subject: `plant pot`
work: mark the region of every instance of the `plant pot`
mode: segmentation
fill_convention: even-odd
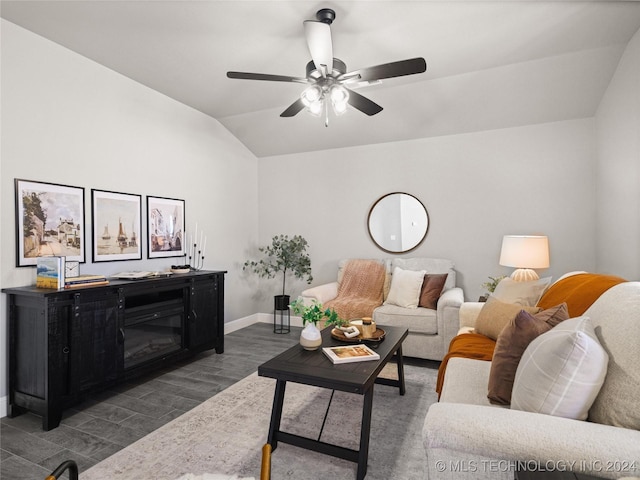
[[[317,350],[322,344],[322,340],[320,331],[314,324],[308,323],[302,331],[300,337],[300,343],[303,348],[307,350]]]
[[[290,301],[290,296],[286,295],[278,295],[274,297],[274,316],[273,329],[274,333],[281,334],[290,333],[290,311],[289,307]]]
[[[274,309],[277,310],[281,311],[285,310],[289,310],[290,299],[290,295],[277,295],[275,296],[274,297]]]

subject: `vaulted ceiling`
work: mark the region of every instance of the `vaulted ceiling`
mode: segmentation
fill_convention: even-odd
[[[380,0],[340,1],[146,0],[1,1],[0,16],[219,120],[258,157],[422,138],[593,116],[628,41],[640,28],[640,2],[634,1],[418,1]],[[227,70],[303,76],[310,57],[304,37],[303,20],[314,19],[316,10],[327,7],[337,11],[332,28],[334,56],[344,61],[351,70],[419,56],[426,58],[427,73],[393,79],[358,91],[385,108],[372,118],[354,110],[331,120],[327,129],[322,120],[302,112],[289,119],[278,115],[301,95],[302,84],[227,79]]]

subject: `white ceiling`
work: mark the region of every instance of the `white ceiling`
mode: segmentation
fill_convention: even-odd
[[[0,16],[219,120],[258,157],[387,142],[593,116],[627,43],[640,26],[640,3],[608,1],[413,1],[386,0],[334,1],[246,1],[191,0],[1,1]],[[322,120],[302,112],[290,119],[278,115],[298,97],[304,86],[299,84],[227,79],[227,70],[301,76],[310,57],[304,40],[303,20],[314,19],[316,10],[326,7],[336,10],[337,17],[332,26],[334,55],[345,62],[349,70],[420,56],[427,60],[427,73],[389,80],[358,91],[385,107],[381,113],[370,118],[355,110],[333,120],[326,129]]]

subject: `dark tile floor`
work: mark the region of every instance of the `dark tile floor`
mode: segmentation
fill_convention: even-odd
[[[1,418],[0,423],[0,479],[5,480],[42,480],[64,460],[71,459],[76,461],[81,472],[182,414],[255,371],[259,365],[298,342],[300,329],[293,326],[289,334],[274,334],[271,324],[258,323],[225,336],[225,353],[219,356],[213,351],[206,352],[189,361],[95,395],[91,400],[66,411],[60,426],[48,432],[42,431],[40,417],[29,413],[13,418]]]

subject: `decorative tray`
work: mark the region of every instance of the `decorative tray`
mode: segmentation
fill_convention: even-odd
[[[335,328],[331,329],[331,336],[335,339],[341,341],[350,343],[375,342],[381,342],[384,338],[386,333],[382,328],[377,328],[371,338],[364,339],[361,335],[355,336],[357,337],[348,338],[344,335],[343,331]]]

